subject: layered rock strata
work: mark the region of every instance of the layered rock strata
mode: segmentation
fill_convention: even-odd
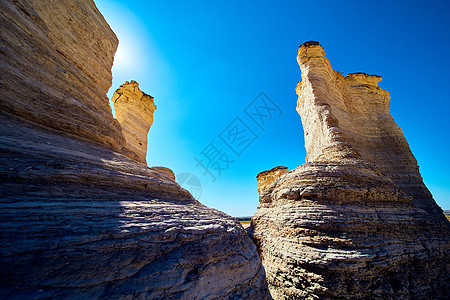
[[[119,123],[113,119],[106,95],[111,79],[111,67],[117,39],[91,0],[63,1],[0,1],[1,50],[0,97],[2,107],[0,121],[0,299],[98,298],[161,299],[269,298],[264,272],[255,246],[236,220],[219,211],[203,206],[175,182],[171,170],[160,167],[150,168],[123,154],[127,145]]]
[[[166,167],[158,166],[154,166],[150,168],[157,171],[161,174],[164,174],[169,177],[172,181],[175,181],[176,179],[174,172],[170,169]]]
[[[2,47],[0,65],[1,65],[0,80],[2,84],[0,91],[0,103],[2,111],[58,131],[74,135],[119,151],[125,146],[125,140],[119,124],[111,114],[106,93],[111,85],[112,77],[110,70],[118,43],[118,40],[92,1],[71,1],[63,4],[58,0],[39,1],[35,0],[27,1],[0,1],[0,22],[1,30],[0,43]]]
[[[305,133],[305,144],[307,151],[307,163],[291,171],[278,174],[273,182],[264,182],[264,176],[258,176],[260,203],[249,230],[257,246],[266,271],[269,288],[274,299],[404,299],[445,299],[449,289],[450,225],[425,186],[419,173],[417,163],[400,129],[389,114],[389,93],[376,85],[382,77],[360,73],[344,76],[332,69],[321,45],[316,42],[307,42],[298,49],[298,60],[302,73],[302,81],[297,85],[298,101],[297,109],[301,117]]]
[[[257,175],[258,189],[258,193],[259,195],[263,195],[278,178],[282,175],[288,172],[288,168],[283,166],[279,166],[275,167],[270,170],[261,172]],[[265,197],[260,197],[260,199],[261,199]]]
[[[397,186],[413,197],[413,203],[417,206],[429,211],[440,213],[440,209],[423,183],[416,161],[402,132],[389,113],[390,97],[388,92],[377,86],[382,79],[380,76],[357,73],[349,74],[343,77],[341,72],[334,71],[325,55],[323,48],[313,42],[299,48],[297,60],[302,71],[302,80],[298,84],[296,90],[298,97],[297,110],[302,119],[307,155],[306,162],[323,161],[338,161],[344,158],[360,159],[369,163],[381,171],[386,178],[393,181]]]
[[[156,109],[153,97],[141,91],[137,82],[135,81],[128,82],[120,86],[120,88],[115,91],[111,99],[114,105],[116,117],[120,124],[126,141],[126,147],[137,155],[137,160],[143,163],[146,163],[147,144],[147,135],[151,126],[153,123],[153,114]]]

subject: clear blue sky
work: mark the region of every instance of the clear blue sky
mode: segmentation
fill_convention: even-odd
[[[258,204],[256,175],[261,171],[280,165],[293,168],[306,162],[302,126],[295,108],[297,99],[294,89],[301,75],[296,59],[298,46],[309,39],[322,43],[334,69],[347,73],[359,71],[383,76],[382,87],[391,93],[391,114],[402,129],[418,162],[424,180],[439,205],[444,209],[450,209],[450,142],[449,123],[450,97],[450,34],[449,1],[177,1],[145,1],[95,0],[96,4],[120,40],[113,70],[113,84],[108,96],[121,84],[132,79],[139,82],[141,90],[155,97],[157,108],[149,135],[148,164],[168,166],[177,174],[190,173],[197,177],[202,185],[201,202],[235,216],[252,216]],[[245,109],[261,92],[265,93],[280,109],[261,128],[245,114]],[[214,183],[211,174],[205,174],[194,158],[205,161],[211,159],[210,171],[216,178]],[[231,134],[246,131],[246,136]]]

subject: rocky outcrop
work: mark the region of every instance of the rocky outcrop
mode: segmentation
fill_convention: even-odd
[[[390,97],[388,92],[377,86],[382,77],[363,73],[355,73],[344,76],[339,72],[333,70],[321,46],[313,43],[308,43],[299,48],[298,55],[298,62],[302,71],[302,80],[298,84],[296,90],[299,96],[297,110],[302,119],[305,136],[305,145],[307,152],[306,162],[323,161],[337,161],[347,158],[360,159],[369,163],[381,171],[386,178],[393,181],[397,186],[413,197],[413,203],[417,206],[432,212],[441,213],[430,193],[423,183],[417,163],[401,130],[394,121],[389,112]]]
[[[152,96],[146,94],[139,90],[139,84],[135,81],[127,82],[119,87],[114,93],[111,100],[113,102],[116,114],[116,117],[120,124],[126,141],[126,147],[137,155],[137,160],[143,163],[146,163],[147,144],[147,135],[151,126],[153,123],[153,114],[156,109]]]
[[[172,181],[175,181],[176,179],[174,172],[170,169],[166,167],[158,166],[154,166],[150,168],[150,169],[158,171],[160,174],[164,174],[169,177]]]
[[[263,195],[278,178],[282,175],[288,172],[288,168],[283,166],[278,166],[271,169],[272,170],[264,171],[260,172],[257,176],[258,188],[258,193],[259,195]],[[265,197],[260,197],[261,200]]]
[[[279,176],[272,182],[265,183],[260,193],[260,203],[249,230],[260,252],[272,296],[276,299],[337,299],[392,299],[405,298],[410,299],[445,298],[449,289],[450,226],[425,186],[419,173],[417,163],[400,129],[389,114],[389,93],[376,85],[382,77],[360,73],[344,76],[332,69],[321,45],[316,42],[307,42],[298,49],[298,60],[302,73],[302,81],[297,85],[298,101],[297,109],[302,119],[307,153],[307,163]]]
[[[119,123],[113,119],[106,95],[111,79],[110,70],[117,41],[115,36],[91,0],[63,1],[0,1],[1,57],[2,71],[0,75],[1,92],[0,134],[0,299],[96,298],[159,299],[268,298],[264,271],[255,246],[236,220],[219,211],[203,206],[175,182],[170,170],[162,167],[151,168],[128,157],[127,145]]]
[[[111,114],[106,93],[111,85],[112,77],[110,72],[118,42],[116,37],[92,1],[72,1],[63,3],[58,0],[39,1],[35,0],[0,1],[0,23],[1,31],[0,42],[2,46],[0,79],[2,86],[0,90],[0,103],[2,111],[58,131],[71,134],[106,146],[119,152],[126,143],[119,124]]]

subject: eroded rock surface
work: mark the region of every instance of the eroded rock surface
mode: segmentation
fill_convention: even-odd
[[[288,172],[288,168],[283,166],[278,166],[271,169],[272,170],[264,171],[260,172],[257,176],[258,188],[258,192],[260,195],[264,194],[277,179],[282,175]]]
[[[0,80],[2,84],[0,91],[0,103],[2,111],[44,126],[75,135],[91,141],[96,142],[118,151],[126,144],[119,124],[112,116],[106,94],[112,82],[111,68],[118,41],[116,37],[92,1],[74,1],[62,2],[58,0],[44,1],[32,0],[0,1],[0,43],[2,47],[0,54]]]
[[[323,161],[338,161],[345,158],[360,159],[369,163],[382,172],[383,176],[392,181],[400,188],[413,197],[413,203],[417,206],[432,212],[440,212],[428,189],[424,186],[416,161],[402,132],[389,113],[390,97],[388,92],[377,86],[382,79],[380,76],[357,73],[349,74],[343,77],[341,72],[333,70],[322,47],[313,43],[299,47],[297,60],[302,71],[302,80],[298,84],[296,90],[299,96],[297,110],[302,119],[305,136],[305,145],[307,152],[306,162]]]
[[[176,179],[174,172],[169,168],[160,166],[154,166],[150,169],[158,171],[160,174],[164,174],[169,177],[172,181],[175,181]]]
[[[117,39],[91,0],[63,1],[5,1],[0,2],[1,49],[0,98],[2,109],[0,115],[0,299],[59,299],[64,298],[101,299],[212,299],[216,298],[251,299],[266,299],[268,294],[264,271],[255,246],[236,220],[219,211],[203,206],[175,182],[169,168],[151,168],[128,157],[125,140],[119,123],[113,119],[106,95],[111,79],[110,71]]]
[[[265,182],[263,190],[258,177],[260,202],[249,231],[257,245],[266,271],[269,288],[274,299],[375,299],[446,299],[449,289],[450,225],[425,186],[419,173],[417,163],[400,129],[389,114],[389,93],[376,85],[382,77],[360,73],[344,76],[332,69],[323,49],[317,42],[307,42],[299,48],[298,61],[302,71],[302,81],[296,86],[299,97],[297,108],[303,123],[307,153],[307,163],[279,176],[272,182]]]
[[[126,147],[137,155],[137,160],[143,163],[146,163],[147,146],[147,135],[151,126],[153,123],[153,114],[156,109],[153,97],[141,91],[137,82],[133,81],[127,82],[119,87],[114,93],[111,100],[113,102],[117,119],[121,125],[122,131],[126,140]]]

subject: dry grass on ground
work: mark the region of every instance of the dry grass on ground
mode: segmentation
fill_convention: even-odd
[[[246,228],[250,226],[251,221],[239,221],[244,228]]]
[[[447,220],[449,220],[450,222],[450,210],[444,210],[444,215],[446,216]]]

